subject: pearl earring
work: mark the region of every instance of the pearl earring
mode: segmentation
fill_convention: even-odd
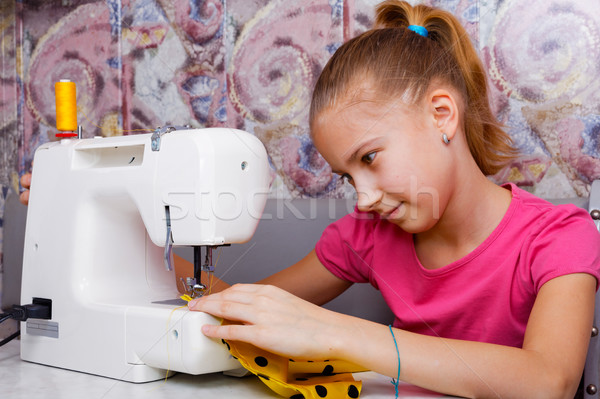
[[[442,136],[442,138],[445,144],[449,144],[450,142],[450,140],[446,134],[447,133],[443,133]]]

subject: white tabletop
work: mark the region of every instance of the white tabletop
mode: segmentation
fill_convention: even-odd
[[[254,376],[239,378],[225,376],[219,373],[195,376],[183,374],[177,374],[165,381],[137,384],[26,362],[20,359],[20,345],[17,339],[0,348],[0,397],[14,399],[36,399],[41,398],[64,399],[109,399],[124,398],[128,399],[181,398],[191,397],[204,398],[282,398],[270,390]],[[363,386],[360,398],[367,399],[375,399],[394,398],[394,388],[389,378],[372,372],[354,374],[357,380],[362,380]],[[405,399],[440,398],[440,395],[409,385],[401,384],[399,397]]]

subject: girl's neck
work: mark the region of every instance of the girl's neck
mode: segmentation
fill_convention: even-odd
[[[417,255],[422,265],[427,268],[433,269],[445,266],[469,254],[485,241],[500,223],[507,211],[511,201],[512,195],[510,191],[491,182],[482,173],[473,173],[462,176],[471,176],[467,179],[463,178],[457,184],[443,214],[433,228],[425,232],[416,234],[414,238]]]

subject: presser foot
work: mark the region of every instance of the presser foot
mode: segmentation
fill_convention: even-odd
[[[198,282],[195,278],[189,277],[183,278],[183,276],[180,281],[183,285],[186,293],[193,298],[204,296],[210,290],[207,286],[203,284]]]

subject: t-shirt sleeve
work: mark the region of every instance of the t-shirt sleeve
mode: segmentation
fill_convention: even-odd
[[[330,224],[324,231],[315,248],[316,254],[322,264],[332,273],[339,278],[348,281],[358,283],[368,282],[371,270],[368,266],[372,263],[373,253],[373,231],[377,221],[368,214],[360,213],[355,211]]]
[[[597,281],[597,288],[600,280],[600,235],[595,225],[586,211],[573,205],[562,205],[556,207],[541,218],[535,232],[530,238],[528,254],[534,288],[537,293],[544,283],[559,276],[575,273],[587,273],[593,275]]]

